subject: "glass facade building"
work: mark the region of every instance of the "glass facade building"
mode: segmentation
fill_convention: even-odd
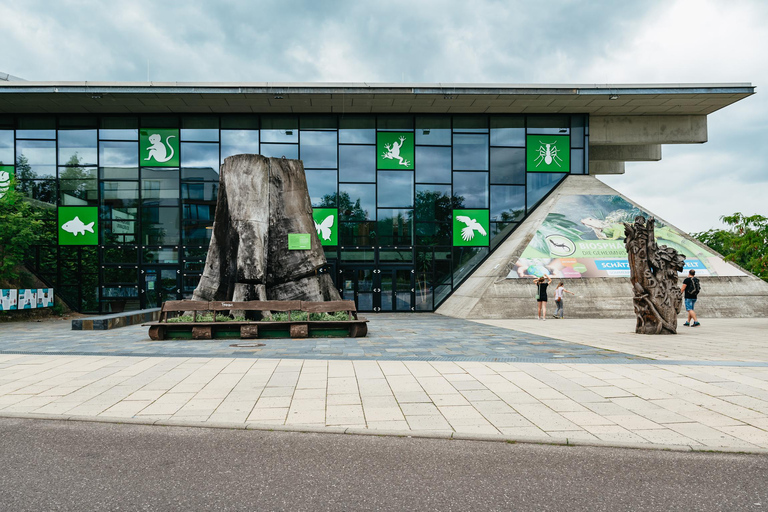
[[[157,306],[162,300],[190,298],[199,280],[207,252],[216,205],[220,165],[227,156],[246,153],[303,160],[312,207],[338,211],[338,243],[324,246],[331,273],[344,299],[355,300],[360,311],[433,311],[535,208],[569,174],[587,174],[588,115],[427,115],[388,114],[384,115],[153,115],[8,115],[0,117],[0,166],[14,173],[16,189],[46,212],[46,245],[36,246],[29,256],[29,266],[73,308],[82,312],[116,312]],[[82,222],[92,208],[98,237],[92,245],[64,244],[60,232],[62,212],[80,212]],[[456,226],[456,210],[474,212],[487,220],[480,231],[487,231],[487,244],[463,245]],[[171,135],[173,157],[162,166],[147,163],[145,135],[149,129]],[[556,162],[556,170],[543,172],[538,168],[541,161]],[[402,153],[390,149],[399,142]]]

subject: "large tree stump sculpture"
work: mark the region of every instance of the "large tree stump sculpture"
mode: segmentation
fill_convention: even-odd
[[[329,274],[318,272],[327,262],[314,226],[311,204],[302,162],[298,160],[267,158],[260,155],[243,154],[226,158],[220,170],[220,184],[212,234],[203,274],[193,296],[193,300],[214,301],[287,300],[324,301],[341,299]],[[310,233],[311,249],[304,251],[288,251],[288,233]]]
[[[630,278],[634,291],[634,309],[637,317],[636,334],[676,334],[677,322],[677,315],[681,310],[682,296],[678,283],[678,273],[683,270],[685,257],[673,249],[663,245],[657,246],[654,234],[655,219],[638,216],[633,224],[625,223],[625,244],[630,266]]]

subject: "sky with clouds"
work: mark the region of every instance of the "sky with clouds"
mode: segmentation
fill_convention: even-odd
[[[686,231],[700,231],[719,226],[719,216],[736,212],[768,216],[768,166],[761,156],[768,124],[768,98],[760,86],[768,81],[768,2],[757,0],[672,0],[621,2],[613,0],[486,1],[420,0],[365,1],[341,0],[333,2],[232,0],[168,2],[141,0],[114,2],[87,0],[0,0],[3,34],[0,49],[0,71],[29,80],[152,81],[450,82],[582,84],[751,82],[759,93],[709,116],[709,142],[702,145],[663,146],[661,162],[628,163],[625,175],[600,177],[604,182]]]

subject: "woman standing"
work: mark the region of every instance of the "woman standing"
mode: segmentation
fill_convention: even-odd
[[[564,294],[569,293],[575,296],[575,294],[565,289],[563,281],[559,283],[555,291],[555,300],[557,308],[554,318],[558,318],[562,319],[564,316]]]
[[[538,307],[537,319],[546,320],[547,287],[552,281],[550,276],[546,275],[538,278],[533,282],[537,285],[537,292],[536,296]]]

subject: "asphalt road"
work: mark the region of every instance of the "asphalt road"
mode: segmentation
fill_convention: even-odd
[[[756,455],[665,452],[656,451],[321,434],[309,434],[104,424],[34,420],[0,419],[0,510],[308,510],[415,510],[455,511],[510,510],[626,511],[651,510],[768,510],[768,457]]]

